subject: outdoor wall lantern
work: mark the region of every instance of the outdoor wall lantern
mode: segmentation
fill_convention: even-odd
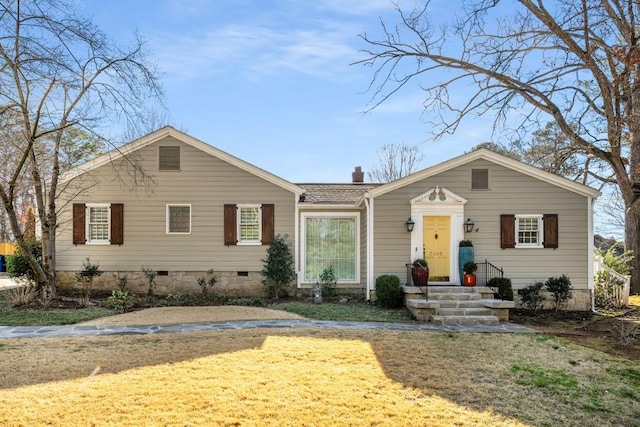
[[[407,221],[405,223],[406,228],[408,232],[412,232],[414,228],[415,224],[415,222],[409,217]]]
[[[475,224],[469,217],[463,224],[466,232],[469,233],[473,231]]]

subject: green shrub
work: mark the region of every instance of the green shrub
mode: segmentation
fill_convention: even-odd
[[[157,271],[154,270],[148,267],[142,266],[142,271],[147,280],[148,286],[147,292],[147,296],[152,298],[155,294],[155,279],[157,276]]]
[[[134,296],[130,294],[126,291],[118,290],[113,290],[111,296],[107,298],[104,304],[105,308],[123,313],[130,311],[136,304],[136,300]]]
[[[563,274],[562,276],[554,277],[550,278],[545,282],[545,286],[548,292],[552,294],[554,300],[555,306],[555,311],[557,311],[560,307],[565,305],[572,296],[572,287],[571,282],[569,277]]]
[[[490,279],[487,283],[487,287],[497,289],[497,293],[499,297],[505,300],[513,301],[514,297],[512,286],[511,279],[505,278],[496,278],[498,277]]]
[[[200,277],[197,281],[201,289],[202,296],[206,298],[217,282],[217,277],[214,273],[214,269],[210,269],[207,274],[210,277]]]
[[[82,268],[76,275],[77,280],[81,283],[83,294],[81,301],[83,306],[86,306],[90,298],[91,292],[93,285],[94,279],[100,276],[103,272],[99,269],[99,264],[92,264],[88,256],[83,263]]]
[[[114,273],[113,276],[116,282],[118,289],[119,290],[124,292],[126,289],[128,282],[128,278],[126,274],[123,275]]]
[[[178,292],[174,294],[168,294],[163,300],[159,300],[158,303],[169,306],[196,306],[199,299],[197,295],[192,293],[188,293],[184,294]]]
[[[542,292],[545,283],[539,282],[534,283],[525,287],[521,290],[521,297],[522,305],[526,308],[532,310],[534,315],[535,315],[538,309],[542,308],[545,298]]]
[[[36,275],[27,260],[26,252],[18,245],[14,255],[9,255],[5,256],[7,274],[11,277],[26,280],[32,283],[36,283]],[[41,266],[42,264],[42,249],[41,242],[36,240],[27,242],[27,249],[36,259]]]
[[[267,257],[262,260],[263,264],[263,269],[261,272],[263,278],[262,282],[264,291],[267,298],[286,298],[289,294],[289,286],[296,276],[294,265],[293,254],[289,244],[286,240],[287,236],[277,235],[267,250]]]
[[[322,288],[322,295],[325,297],[335,297],[337,294],[336,285],[337,287],[337,280],[333,266],[331,265],[323,270],[323,271],[319,276]]]
[[[403,293],[400,280],[396,275],[381,275],[376,279],[375,288],[377,303],[384,308],[397,308],[403,306]]]
[[[631,275],[631,261],[633,258],[632,251],[626,251],[618,255],[618,244],[612,246],[606,251],[599,249],[595,250],[596,254],[602,257],[604,265],[610,268],[620,274],[627,275]]]

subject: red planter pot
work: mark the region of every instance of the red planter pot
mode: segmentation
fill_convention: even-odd
[[[464,274],[463,279],[463,285],[466,286],[476,286],[476,280],[477,278],[475,274]]]
[[[429,271],[428,268],[412,267],[411,273],[414,286],[427,286],[428,279],[429,275]]]

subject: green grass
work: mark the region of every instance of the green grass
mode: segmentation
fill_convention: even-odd
[[[103,317],[114,314],[112,311],[102,308],[64,309],[53,309],[49,310],[39,309],[27,309],[10,307],[6,302],[0,300],[0,325],[5,326],[38,326],[61,325],[68,325]]]
[[[274,303],[267,308],[295,313],[307,318],[319,320],[346,321],[360,321],[365,322],[369,321],[386,322],[408,322],[413,321],[410,313],[405,308],[397,309],[384,309],[366,304],[337,304],[333,303],[313,304],[298,302]]]

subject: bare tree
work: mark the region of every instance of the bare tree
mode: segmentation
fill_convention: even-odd
[[[45,300],[55,297],[55,234],[58,223],[57,199],[60,193],[59,180],[60,174],[86,154],[94,140],[79,140],[73,133],[80,129],[86,134],[97,136],[123,121],[134,127],[149,101],[160,99],[162,94],[155,71],[148,61],[140,38],[136,36],[129,47],[119,47],[88,20],[77,15],[71,5],[62,0],[45,0],[37,1],[11,0],[0,2],[0,117],[11,123],[13,148],[16,161],[7,172],[7,179],[0,182],[0,196],[14,236],[19,245],[26,249],[24,236],[20,227],[16,199],[19,184],[26,175],[32,187],[37,216],[41,230],[43,257],[42,267],[32,256],[29,261]]]
[[[368,174],[370,180],[374,182],[388,182],[399,179],[412,173],[417,169],[424,156],[419,145],[409,145],[404,142],[399,144],[385,144],[377,151],[378,163]]]
[[[436,29],[428,15],[430,9],[429,2],[422,8],[406,13],[399,8],[399,25],[389,26],[382,22],[383,35],[379,40],[363,33],[362,38],[369,46],[361,63],[374,67],[375,71],[370,89],[373,93],[373,109],[413,80],[421,79],[426,99],[426,108],[436,112],[435,136],[454,132],[464,118],[470,115],[495,114],[495,129],[511,126],[521,135],[526,135],[550,119],[572,145],[590,159],[599,159],[610,173],[596,175],[619,188],[625,207],[625,237],[627,248],[640,255],[640,39],[639,34],[640,4],[634,0],[556,0],[545,5],[543,0],[471,0],[461,2],[462,16],[449,26],[441,25]],[[640,294],[640,256],[635,256],[633,262],[632,292]],[[464,98],[450,96],[451,92],[463,86],[470,96]]]

